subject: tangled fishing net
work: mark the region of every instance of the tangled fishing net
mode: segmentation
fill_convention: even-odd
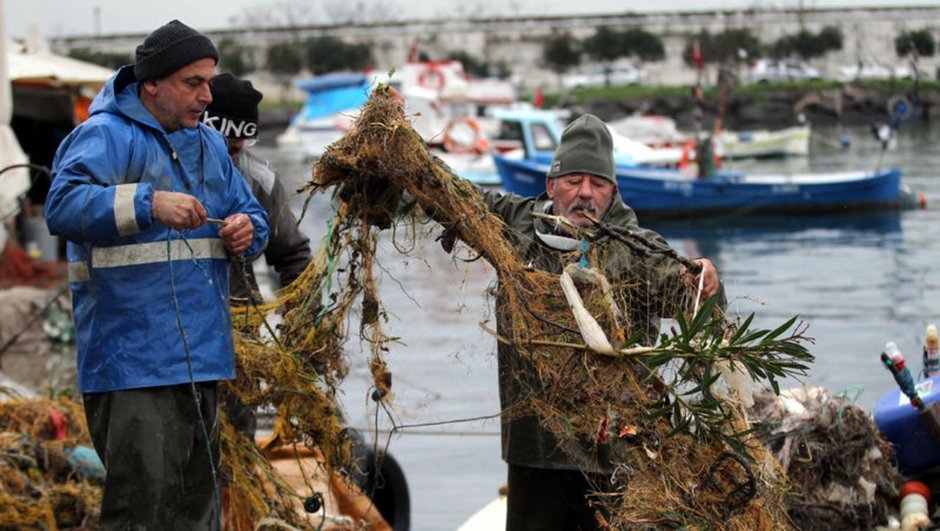
[[[336,388],[348,370],[343,349],[351,310],[361,314],[359,335],[369,345],[375,402],[387,402],[393,381],[384,358],[399,346],[385,329],[386,315],[375,281],[377,232],[411,226],[410,237],[418,237],[419,227],[442,227],[442,245],[449,251],[454,237],[494,266],[498,281],[496,339],[512,352],[524,399],[503,411],[504,421],[534,415],[575,464],[587,471],[604,470],[608,477],[597,494],[598,517],[612,528],[671,526],[724,529],[784,529],[792,526],[784,500],[785,479],[777,462],[750,433],[744,406],[746,382],[763,379],[776,388],[778,378],[804,371],[812,358],[802,345],[804,329],[790,321],[773,330],[752,330],[750,318],[739,324],[728,321],[712,298],[695,311],[695,295],[682,280],[678,257],[647,250],[630,233],[599,225],[606,234],[576,259],[582,266],[568,270],[563,290],[559,275],[531,268],[516,250],[520,235],[490,212],[479,191],[428,153],[422,140],[412,129],[394,92],[379,86],[363,109],[355,129],[328,149],[316,165],[307,193],[333,191],[338,206],[320,250],[305,272],[270,306],[235,309],[239,377],[230,390],[249,406],[277,408],[279,419],[270,445],[304,445],[321,449],[325,467],[344,471],[350,466],[349,439],[336,406]],[[252,482],[264,460],[241,458],[228,463],[256,463],[239,472],[236,486],[244,506],[257,517],[277,511]],[[614,254],[637,254],[629,274],[613,277],[604,265]],[[677,316],[677,327],[657,337],[658,319],[649,318],[661,310]],[[280,328],[261,335],[265,314],[279,308],[284,313]]]
[[[886,522],[889,509],[894,504],[901,478],[898,472],[891,464],[892,450],[889,443],[882,437],[870,415],[844,395],[832,396],[825,388],[804,386],[784,391],[778,396],[767,389],[756,390],[749,413],[757,428],[756,434],[778,458],[792,485],[787,497],[790,516],[799,529],[818,530],[843,528],[868,529],[875,523]]]
[[[81,406],[67,398],[56,400],[13,397],[0,404],[0,501],[0,529],[94,529],[98,521],[101,498],[101,485],[103,470],[94,466],[93,452]]]
[[[812,358],[802,345],[804,329],[791,320],[772,330],[752,330],[752,321],[730,322],[713,298],[698,307],[698,296],[683,282],[681,258],[621,228],[597,224],[591,247],[570,257],[573,264],[561,275],[534,268],[518,252],[521,235],[491,213],[480,192],[428,153],[391,90],[379,86],[363,110],[355,128],[318,160],[308,193],[333,191],[338,205],[317,255],[301,276],[270,305],[233,308],[238,377],[224,388],[249,407],[275,409],[278,419],[272,436],[259,447],[223,422],[223,464],[225,529],[320,528],[324,522],[303,514],[317,512],[322,498],[302,495],[279,476],[271,460],[278,449],[294,456],[303,476],[338,477],[355,472],[347,433],[335,395],[349,368],[344,350],[351,313],[359,313],[359,336],[368,344],[373,386],[371,398],[384,406],[390,400],[393,380],[384,357],[400,348],[396,337],[385,330],[387,319],[375,276],[378,233],[391,228],[392,237],[418,238],[441,229],[442,246],[451,253],[455,237],[493,266],[497,275],[497,340],[521,399],[503,410],[504,421],[533,417],[557,439],[559,448],[583,471],[602,475],[594,500],[599,521],[611,528],[682,527],[708,529],[787,529],[795,525],[788,515],[787,481],[780,464],[753,433],[745,411],[750,402],[749,381],[764,380],[777,390],[777,379],[804,371]],[[52,457],[62,444],[43,437],[54,403],[2,407],[3,433],[27,433],[43,441],[20,445],[23,465],[13,456],[0,461],[5,468],[2,522],[28,517],[50,528],[88,524],[100,499],[99,488],[84,479],[64,487],[42,487],[42,479],[67,473]],[[87,444],[87,433],[75,405],[67,407],[71,436]],[[676,326],[659,334],[659,315],[675,315]],[[630,256],[628,273],[610,270],[624,256]],[[269,325],[268,314],[282,312],[282,324]],[[316,460],[300,459],[309,449],[316,449]],[[578,238],[580,228],[561,226]],[[3,448],[16,448],[16,441],[7,441]]]

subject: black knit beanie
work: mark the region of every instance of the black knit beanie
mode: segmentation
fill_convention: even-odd
[[[546,176],[554,178],[577,173],[586,173],[600,177],[616,183],[612,147],[612,138],[606,124],[594,115],[586,114],[580,117],[567,126],[562,134],[560,142],[554,153],[551,168]]]
[[[224,73],[215,77],[211,85],[211,89],[213,101],[206,109],[203,122],[219,131],[228,138],[237,139],[255,138],[258,133],[258,105],[262,98],[262,94],[253,87],[250,81],[238,79],[230,73]]]
[[[153,31],[136,50],[136,59],[134,69],[134,74],[138,81],[160,79],[199,59],[211,58],[218,64],[219,55],[211,40],[202,34],[177,20],[173,20],[165,25]]]

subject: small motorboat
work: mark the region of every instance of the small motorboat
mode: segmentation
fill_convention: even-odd
[[[809,124],[777,130],[734,131],[721,131],[715,135],[716,148],[723,159],[766,158],[793,156],[807,156],[809,152],[809,142],[811,133]]]
[[[770,158],[808,155],[811,130],[809,125],[804,124],[775,130],[764,129],[740,131],[720,130],[713,134],[717,152],[722,159]],[[695,144],[699,136],[692,132],[680,131],[672,118],[658,115],[633,115],[610,122],[611,129],[638,142],[654,147],[680,147]]]

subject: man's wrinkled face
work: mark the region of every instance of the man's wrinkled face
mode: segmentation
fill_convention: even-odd
[[[546,189],[548,197],[553,200],[553,213],[558,216],[562,216],[579,226],[589,227],[594,224],[584,215],[585,210],[600,220],[611,204],[617,189],[614,183],[606,179],[589,174],[581,173],[546,179]]]
[[[148,93],[150,103],[147,107],[167,132],[171,132],[184,128],[195,128],[201,120],[206,107],[212,100],[210,84],[215,75],[215,61],[209,57],[194,62],[161,79],[143,82],[142,90]]]

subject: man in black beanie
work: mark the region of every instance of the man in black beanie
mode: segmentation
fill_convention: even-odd
[[[217,51],[210,39],[200,33],[177,20],[173,20],[149,34],[142,45],[136,47],[134,73],[138,81],[145,81],[159,79],[166,77],[183,67],[203,58],[211,58],[214,64],[218,63],[219,56]]]
[[[259,158],[247,148],[256,142],[258,135],[258,107],[263,95],[253,87],[251,81],[239,79],[228,72],[217,76],[212,85],[213,100],[204,113],[204,123],[221,132],[226,139],[229,153],[236,167],[248,182],[254,195],[267,213],[272,234],[263,255],[267,262],[278,274],[279,287],[285,287],[298,277],[306,267],[311,257],[309,239],[299,231],[294,214],[290,208],[287,191],[267,161]],[[261,302],[256,279],[250,263],[233,265],[230,271],[230,288],[233,304],[244,304],[250,301]]]
[[[53,163],[53,179],[45,210],[49,230],[68,239],[68,268],[76,324],[79,378],[89,432],[107,470],[98,529],[217,529],[222,515],[217,478],[219,443],[217,382],[236,376],[228,290],[229,254],[255,256],[263,250],[268,234],[267,216],[228,156],[225,140],[200,121],[209,102],[218,54],[210,39],[175,19],[151,33],[136,51],[136,64],[123,67],[111,77],[90,106],[90,117],[61,143]]]
[[[254,144],[258,135],[258,107],[263,95],[247,80],[242,80],[229,73],[217,75],[212,85],[212,102],[205,111],[203,122],[221,133],[225,137],[229,153],[236,167],[248,183],[253,194],[267,213],[271,229],[271,235],[264,253],[265,260],[278,274],[279,287],[286,287],[303,272],[311,257],[309,239],[298,229],[296,219],[290,208],[287,192],[268,162],[257,157],[246,148]],[[251,261],[232,261],[230,268],[230,294],[233,306],[263,303]],[[239,432],[254,440],[256,421],[255,413],[232,395],[224,397],[223,403],[226,413]]]

